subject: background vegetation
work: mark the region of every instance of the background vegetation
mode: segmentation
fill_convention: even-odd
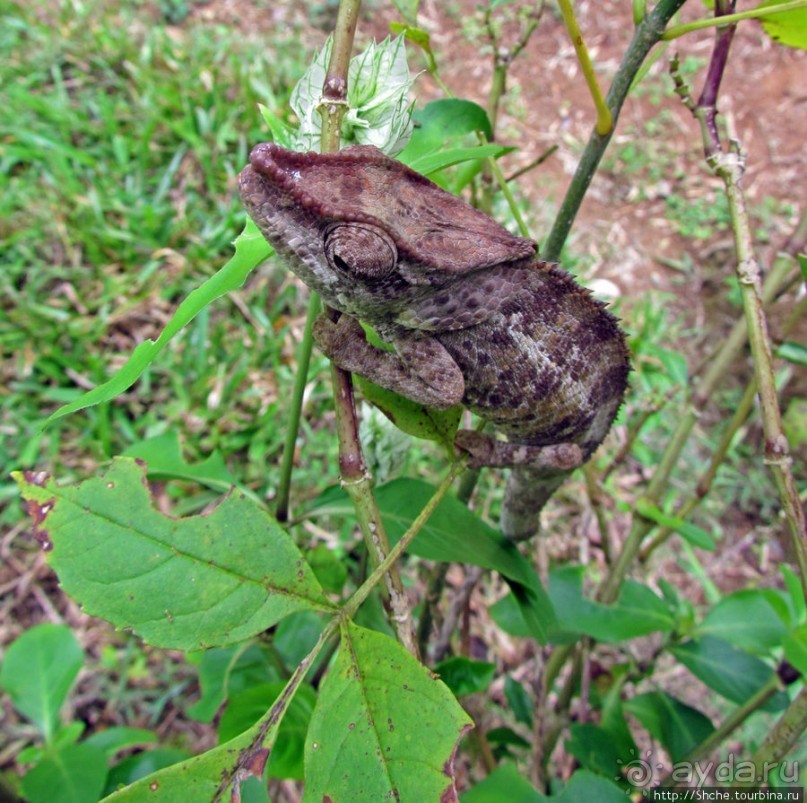
[[[252,144],[268,137],[257,104],[287,118],[289,93],[333,24],[332,5],[125,3],[0,4],[0,237],[2,244],[0,311],[0,521],[3,531],[0,577],[0,641],[18,648],[3,664],[2,762],[11,789],[26,771],[28,800],[49,799],[56,755],[71,755],[70,767],[91,767],[79,781],[66,772],[65,800],[95,799],[128,781],[236,736],[266,711],[323,627],[308,610],[282,620],[268,635],[237,647],[198,653],[158,650],[83,613],[61,593],[23,515],[11,469],[48,470],[63,482],[94,476],[115,455],[159,456],[171,466],[149,484],[158,509],[178,516],[207,510],[234,481],[259,501],[274,498],[308,294],[279,264],[270,263],[253,272],[247,285],[204,310],[125,395],[42,427],[43,417],[105,380],[138,343],[157,336],[179,302],[225,262],[245,219],[233,185]],[[634,363],[631,394],[604,452],[560,491],[545,515],[545,532],[528,553],[550,583],[551,598],[569,605],[570,653],[529,639],[499,575],[409,557],[404,574],[418,617],[431,616],[424,652],[476,722],[457,760],[458,786],[470,802],[530,783],[543,792],[560,791],[581,767],[631,791],[648,783],[629,772],[651,767],[654,784],[679,760],[756,756],[800,686],[806,637],[803,597],[775,486],[761,455],[766,440],[751,395],[745,415],[736,415],[753,373],[745,350],[710,392],[662,494],[648,502],[646,491],[710,358],[741,312],[728,205],[704,165],[698,128],[674,93],[665,55],[636,87],[561,261],[613,296],[629,336]],[[805,385],[796,256],[804,247],[804,188],[798,99],[784,87],[743,108],[731,93],[753,72],[805,70],[804,52],[772,52],[753,21],[734,45],[750,60],[726,91],[729,124],[748,123],[739,134],[749,146],[753,232],[769,268],[779,247],[791,254],[769,316],[782,354],[776,374],[803,499]],[[542,242],[594,119],[579,73],[536,87],[535,71],[574,64],[559,17],[548,8],[533,39],[509,68],[509,90],[495,100],[498,140],[522,146],[504,162],[507,174],[527,166],[554,144],[561,149],[519,180],[517,200],[533,233]],[[325,589],[337,594],[358,585],[368,568],[348,505],[320,494],[337,480],[332,405],[324,360],[314,352],[295,464],[293,514],[315,503],[331,517],[307,515],[292,532]],[[532,6],[504,3],[489,17],[457,2],[429,20],[441,81],[486,106],[492,52],[518,41]],[[396,477],[442,478],[445,457],[435,446],[403,436],[365,407],[362,422],[368,460],[379,484]],[[295,698],[269,768],[272,800],[298,800],[305,738],[327,652]],[[638,595],[604,617],[592,597],[638,517],[648,525],[633,575],[655,598]],[[630,10],[616,4],[577,8],[602,73],[611,76],[627,42]],[[681,40],[681,75],[697,87],[709,57],[712,33]],[[502,477],[486,471],[473,498],[477,514],[496,524]],[[367,3],[358,37],[384,37],[394,9]],[[794,783],[802,752],[775,752],[780,771],[768,783]],[[782,142],[746,136],[753,115],[772,118]],[[386,633],[380,602],[372,596],[356,621]],[[418,107],[443,94],[429,75],[420,78]],[[663,622],[652,627],[640,617],[649,606]],[[51,690],[43,707],[29,702],[43,686]],[[712,485],[701,478],[717,452]],[[756,672],[761,683],[735,687]],[[41,674],[28,671],[45,656]],[[495,214],[510,215],[497,198]]]

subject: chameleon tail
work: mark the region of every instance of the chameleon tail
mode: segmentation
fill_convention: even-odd
[[[505,536],[512,541],[521,541],[533,537],[540,528],[540,514],[545,504],[566,478],[570,472],[549,471],[539,468],[519,467],[511,470],[507,481],[504,501],[501,513],[500,526]]]

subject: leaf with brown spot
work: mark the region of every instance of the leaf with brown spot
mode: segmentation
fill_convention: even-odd
[[[305,801],[330,800],[334,803],[375,803],[382,800],[421,801],[456,800],[453,772],[453,757],[459,741],[472,722],[448,689],[399,644],[387,636],[349,623],[343,626],[339,654],[324,683],[309,727],[305,756],[306,778]]]
[[[47,557],[65,591],[93,615],[102,617],[119,627],[132,629],[150,644],[173,649],[198,649],[240,642],[268,628],[295,610],[333,610],[313,573],[294,543],[269,515],[239,493],[225,497],[213,513],[183,518],[166,517],[152,506],[143,465],[129,458],[117,458],[105,474],[71,486],[58,486],[49,475],[15,474],[40,540],[53,546]]]

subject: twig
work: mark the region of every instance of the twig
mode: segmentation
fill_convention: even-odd
[[[634,79],[646,57],[654,45],[661,39],[667,23],[686,0],[660,0],[637,26],[632,39],[606,97],[606,103],[612,115],[613,124],[607,133],[601,135],[595,128],[590,137],[543,249],[543,257],[549,261],[557,261],[580,206],[616,126],[622,106]]]
[[[309,302],[303,337],[299,348],[297,366],[288,420],[280,469],[280,475],[275,510],[276,519],[280,522],[287,522],[289,517],[290,490],[296,442],[302,413],[303,401],[313,346],[312,327],[321,310],[321,303],[318,295],[312,293]]]
[[[759,748],[753,755],[751,760],[757,770],[754,774],[755,779],[760,777],[764,782],[767,769],[778,765],[783,757],[792,749],[798,739],[807,727],[807,686],[801,688],[798,694],[782,715]],[[759,785],[758,781],[750,784],[755,788]],[[743,784],[735,782],[734,786],[742,786]]]
[[[334,394],[337,433],[339,444],[339,465],[341,482],[353,502],[366,546],[376,566],[388,565],[385,573],[388,613],[400,641],[414,656],[419,655],[410,608],[397,567],[393,563],[385,564],[389,551],[389,543],[380,513],[372,493],[372,482],[364,460],[360,442],[351,375],[331,363],[331,375]],[[348,70],[361,0],[341,0],[333,36],[333,42],[319,109],[323,119],[321,145],[322,153],[339,150],[342,119],[347,110]],[[325,313],[336,321],[341,313],[328,308]]]

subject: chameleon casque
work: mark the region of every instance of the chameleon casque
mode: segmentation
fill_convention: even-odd
[[[461,402],[507,436],[508,443],[477,432],[459,431],[456,446],[471,454],[470,465],[512,466],[500,523],[506,536],[515,539],[529,537],[537,530],[541,508],[571,470],[589,458],[609,430],[625,393],[630,363],[624,337],[613,315],[565,272],[539,259],[535,242],[511,234],[492,219],[371,146],[353,146],[332,154],[290,152],[273,143],[257,144],[239,178],[240,194],[249,214],[269,242],[307,286],[343,315],[335,322],[323,315],[315,324],[314,337],[319,347],[336,365],[424,405],[443,409]],[[368,344],[357,318],[372,326],[395,350],[385,351]]]

